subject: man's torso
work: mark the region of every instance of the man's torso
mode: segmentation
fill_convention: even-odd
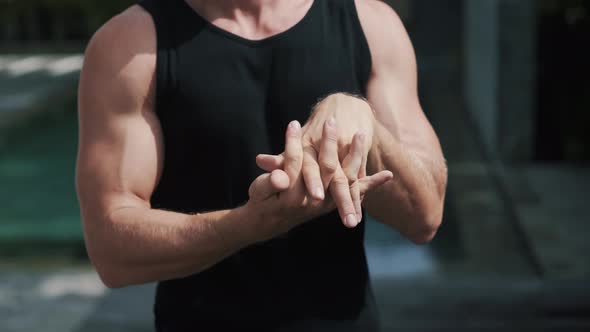
[[[359,22],[353,0],[316,0],[302,19],[292,27],[274,36],[258,41],[245,39],[216,27],[206,21],[182,0],[146,0],[140,4],[152,14],[156,28],[158,45],[156,72],[156,112],[161,124],[165,149],[163,173],[152,197],[152,207],[190,213],[232,208],[246,202],[249,184],[263,172],[256,167],[255,156],[260,153],[281,153],[284,145],[284,129],[291,120],[305,122],[314,104],[322,97],[334,92],[345,92],[364,95],[370,69],[370,53]],[[335,212],[305,224],[276,239],[246,248],[202,273],[187,278],[162,282],[158,288],[155,311],[159,330],[182,330],[197,324],[215,326],[217,330],[274,327],[301,320],[339,320],[366,332],[375,318],[363,245],[363,226],[353,230],[344,228]]]

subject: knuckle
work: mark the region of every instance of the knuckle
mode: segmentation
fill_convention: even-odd
[[[296,165],[300,164],[302,160],[301,156],[297,155],[294,155],[290,154],[285,157],[285,163],[289,165]]]
[[[357,175],[355,171],[350,169],[344,169],[344,171],[345,175],[348,180],[349,183],[351,184],[357,180]]]
[[[338,167],[338,165],[335,161],[328,159],[322,159],[320,162],[320,167],[323,172],[331,173],[335,173]]]
[[[337,105],[344,100],[345,100],[350,97],[347,94],[340,92],[336,93],[333,93],[327,96],[322,102],[322,104],[334,105],[335,106]]]
[[[344,186],[348,187],[349,185],[348,179],[344,176],[338,175],[332,179],[332,182],[337,186]]]
[[[304,159],[302,163],[303,168],[306,169],[310,170],[310,171],[315,169],[318,168],[318,163],[313,160],[305,158]]]
[[[337,142],[338,141],[336,132],[333,130],[327,130],[325,134],[323,136],[323,140],[327,142],[332,144],[336,144]]]
[[[318,155],[318,151],[316,149],[313,144],[311,145],[305,145],[303,148],[303,152],[305,153],[306,157],[314,158]],[[308,138],[311,140],[314,138]]]
[[[324,107],[337,107],[345,103],[354,103],[360,106],[368,105],[364,100],[354,95],[342,92],[338,92],[329,95],[323,99],[320,105]]]

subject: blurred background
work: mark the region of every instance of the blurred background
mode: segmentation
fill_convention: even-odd
[[[415,331],[464,330],[590,330],[590,209],[590,47],[590,0],[389,0],[404,21],[416,48],[419,66],[421,103],[439,136],[448,161],[450,175],[444,221],[437,238],[428,246],[415,246],[377,222],[369,220],[366,243],[372,280],[385,331],[410,330]],[[111,16],[130,5],[133,1],[0,0],[0,331],[152,331],[153,284],[108,291],[101,284],[86,258],[74,186],[74,172],[77,141],[76,88],[84,47],[92,33]]]

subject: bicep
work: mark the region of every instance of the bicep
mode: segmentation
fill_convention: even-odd
[[[153,109],[155,56],[152,52],[141,53],[134,51],[134,45],[128,45],[128,49],[121,49],[113,53],[106,51],[104,46],[106,36],[101,36],[99,31],[88,47],[80,79],[79,94],[79,147],[77,165],[77,188],[84,219],[105,218],[111,209],[128,206],[149,206],[149,199],[157,183],[161,170],[163,150],[160,125]],[[103,35],[109,35],[108,29]]]
[[[158,123],[154,116],[147,113],[135,115],[123,115],[103,114],[96,116],[82,113],[96,113],[93,106],[84,106],[82,101],[80,108],[80,139],[77,170],[77,186],[83,208],[93,210],[97,209],[101,215],[109,210],[118,206],[142,204],[147,204],[156,185],[161,169],[162,147]]]
[[[417,153],[426,155],[434,153],[438,156],[440,149],[440,145],[437,136],[423,111],[416,93],[407,87],[397,78],[393,79],[374,77],[369,84],[368,93],[368,99],[375,111],[377,119],[404,146],[410,148]]]

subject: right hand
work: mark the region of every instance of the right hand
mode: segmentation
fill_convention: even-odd
[[[276,169],[269,173],[265,173],[253,181],[249,189],[250,198],[245,207],[254,218],[255,225],[254,229],[256,233],[255,238],[260,241],[267,240],[284,233],[298,225],[334,210],[336,206],[333,200],[329,195],[323,200],[316,200],[307,194],[302,174],[303,151],[301,137],[302,133],[301,126],[297,121],[292,121],[287,127],[283,169]],[[370,176],[366,176],[357,180],[353,185],[359,187],[362,197],[370,190],[390,180],[394,176],[388,171],[383,171]],[[342,167],[358,174],[361,163],[362,155],[362,140],[360,136],[356,135],[349,153],[346,158],[350,161]]]

